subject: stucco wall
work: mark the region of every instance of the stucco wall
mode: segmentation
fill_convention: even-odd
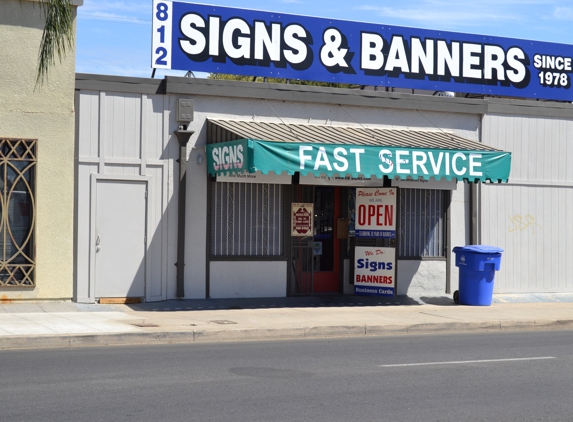
[[[242,298],[265,297],[285,297],[287,284],[286,280],[287,266],[286,262],[220,262],[212,262],[210,266],[211,271],[210,294],[210,298]]]
[[[36,288],[0,288],[0,296],[4,299],[71,299],[73,288],[73,243],[74,141],[74,102],[75,56],[74,50],[69,51],[66,58],[51,68],[48,82],[40,87],[35,87],[37,59],[44,21],[41,9],[38,4],[8,0],[0,2],[0,76],[0,136],[15,138],[38,138],[38,154],[36,200]]]
[[[445,295],[446,279],[446,261],[436,261],[430,260],[426,261],[420,260],[398,260],[396,295],[435,296]]]

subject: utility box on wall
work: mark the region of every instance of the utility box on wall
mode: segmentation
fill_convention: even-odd
[[[192,99],[178,99],[177,104],[177,122],[182,123],[188,123],[193,121],[194,113],[194,103]]]

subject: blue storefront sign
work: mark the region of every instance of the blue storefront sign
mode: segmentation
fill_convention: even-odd
[[[395,290],[395,277],[396,257],[394,248],[374,247],[364,247],[356,246],[355,251],[354,288],[355,295],[386,296],[394,296]]]
[[[154,0],[153,19],[152,68],[158,68],[355,84],[393,87],[572,101],[571,77],[573,72],[573,46],[561,44],[366,23],[354,22],[179,2]]]

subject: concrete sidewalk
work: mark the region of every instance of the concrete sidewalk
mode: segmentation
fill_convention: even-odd
[[[549,295],[495,295],[492,307],[456,306],[450,297],[412,297],[382,298],[347,296],[321,296],[296,298],[213,300],[174,300],[163,302],[132,305],[91,305],[62,302],[9,303],[0,305],[0,349],[15,349],[73,347],[116,345],[186,343],[234,341],[374,336],[482,331],[573,329],[573,294]]]

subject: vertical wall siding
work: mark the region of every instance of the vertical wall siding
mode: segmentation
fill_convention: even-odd
[[[105,164],[104,174],[125,175],[137,176],[140,172],[140,166],[131,164]]]
[[[150,264],[150,274],[147,275],[155,282],[151,282],[151,295],[154,297],[161,297],[165,292],[162,291],[163,285],[167,275],[166,271],[167,251],[166,245],[167,237],[166,229],[167,225],[166,222],[167,216],[164,212],[166,205],[164,198],[165,193],[166,179],[165,174],[167,169],[162,165],[147,165],[147,175],[152,176],[155,187],[148,197],[149,205],[149,211],[154,225],[148,232],[148,259],[151,259]],[[165,188],[161,189],[162,185]]]
[[[81,140],[78,147],[78,152],[80,160],[85,157],[97,157],[98,153],[99,125],[99,92],[90,91],[92,92],[85,91],[79,97],[79,107],[82,111],[80,114],[78,109],[79,119],[78,137]]]
[[[141,158],[140,150],[141,120],[141,105],[142,99],[140,94],[118,94],[112,95],[108,94],[105,98],[105,117],[106,121],[105,128],[105,149],[106,157],[113,158]]]
[[[505,249],[502,261],[502,268],[496,280],[496,292],[567,292],[573,291],[573,263],[571,242],[573,238],[573,225],[570,217],[573,204],[573,189],[523,186],[509,186],[486,187],[482,203],[482,243],[499,246]]]
[[[512,116],[499,116],[493,115],[484,117],[483,132],[483,143],[512,152],[512,166],[509,183],[502,185],[482,185],[482,243],[499,246],[505,249],[501,271],[496,275],[495,290],[500,293],[523,292],[573,292],[573,223],[570,218],[573,213],[573,120]]]
[[[164,149],[164,143],[162,142],[164,139],[164,125],[163,123],[164,115],[163,111],[164,107],[165,96],[161,95],[149,95],[144,98],[145,119],[142,123],[142,132],[146,138],[146,147],[143,156],[149,160],[157,160],[169,157],[169,154]]]
[[[78,183],[85,188],[78,189],[77,196],[77,209],[76,234],[78,241],[76,256],[76,264],[77,268],[76,275],[76,300],[83,302],[89,301],[89,289],[90,247],[89,241],[90,237],[90,192],[89,185],[90,175],[97,172],[98,166],[95,164],[80,164],[77,171]]]
[[[147,296],[159,300],[166,298],[168,237],[167,230],[168,187],[170,167],[169,162],[170,156],[166,147],[169,140],[169,134],[165,127],[168,123],[165,97],[158,95],[130,94],[111,92],[81,91],[79,95],[78,144],[78,212],[77,231],[78,235],[77,256],[77,299],[81,301],[94,301],[93,297],[89,299],[90,283],[90,242],[90,219],[94,204],[90,204],[91,180],[93,174],[113,175],[135,177],[150,177],[148,202],[149,224],[147,228],[148,246],[147,256],[148,286]]]

